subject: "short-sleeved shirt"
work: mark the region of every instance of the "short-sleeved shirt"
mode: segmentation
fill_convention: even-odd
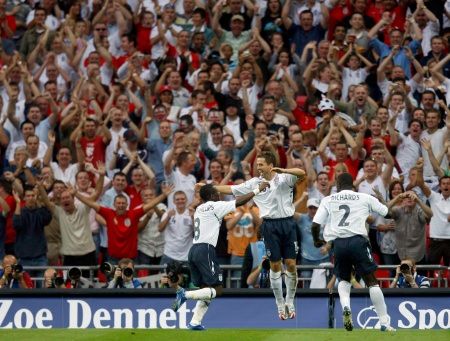
[[[194,187],[197,181],[195,177],[191,174],[186,175],[182,174],[178,168],[169,174],[165,174],[166,180],[170,182],[175,186],[174,191],[169,195],[167,200],[169,209],[174,209],[175,205],[173,201],[174,193],[178,191],[182,191],[186,194],[187,200],[187,204],[189,205],[193,202],[195,192]]]
[[[324,240],[329,241],[339,238],[347,238],[357,235],[361,235],[367,237],[366,220],[369,215],[374,212],[379,214],[384,217],[388,212],[388,208],[373,197],[367,194],[347,190],[343,190],[327,197],[322,200],[314,218],[313,222],[322,225],[326,225],[324,232]]]
[[[293,203],[293,190],[298,178],[294,175],[288,174],[276,174],[269,182],[271,188],[267,188],[253,198],[260,211],[261,218],[266,218],[270,219],[291,217],[294,215],[295,209]],[[234,196],[244,195],[251,192],[258,187],[261,182],[266,181],[261,177],[255,177],[239,185],[231,186],[231,189]]]
[[[422,209],[417,204],[411,212],[401,207],[396,207],[392,208],[392,217],[395,221],[395,232],[397,251],[400,259],[405,259],[407,258],[412,259],[418,262],[424,258],[426,250],[425,239],[426,241],[425,230],[426,218]]]
[[[209,201],[198,206],[194,215],[194,244],[201,243],[207,243],[216,246],[222,221],[225,216],[236,209],[236,203],[234,199],[233,201]]]
[[[91,163],[92,163],[95,167],[98,161],[105,162],[105,158],[106,146],[103,140],[103,136],[97,136],[92,139],[89,139],[84,136],[80,138],[80,143],[85,154],[85,161]]]
[[[431,192],[431,194],[428,198],[433,214],[430,223],[430,238],[445,239],[450,239],[450,222],[448,222],[448,218],[450,214],[450,197],[445,199],[443,195],[435,192]]]
[[[61,248],[60,253],[63,255],[79,256],[87,254],[95,250],[95,245],[92,236],[89,220],[90,212],[90,208],[84,204],[76,201],[75,204],[75,209],[73,213],[69,214],[62,208],[56,205],[54,211],[55,216],[59,224],[61,232]]]
[[[158,226],[161,220],[154,211],[150,219],[145,227],[139,232],[138,243],[138,250],[150,257],[160,257],[163,255],[165,239],[164,241],[164,233],[159,232]],[[157,205],[158,210],[165,212],[168,208],[163,204],[161,203]],[[144,215],[141,220],[145,219]]]
[[[180,213],[176,212],[174,216],[169,219],[169,223],[164,231],[165,242],[164,249],[164,255],[178,261],[188,261],[188,257],[189,251],[193,244],[193,223],[188,208],[184,212]],[[163,221],[167,216],[167,212],[161,218]]]
[[[138,231],[138,223],[140,218],[144,213],[142,206],[132,210],[128,210],[122,215],[118,215],[115,210],[101,206],[98,212],[101,216],[105,218],[107,224],[108,244],[108,254],[114,258],[130,258],[132,259],[137,257]]]

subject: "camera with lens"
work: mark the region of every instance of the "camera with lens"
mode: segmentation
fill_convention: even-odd
[[[115,273],[116,267],[110,263],[106,262],[105,262],[100,265],[100,271],[106,275],[108,276],[112,276],[110,275]]]
[[[126,277],[131,277],[133,276],[133,272],[134,272],[132,268],[126,267],[126,268],[122,270],[123,275]]]
[[[55,273],[55,276],[53,280],[53,287],[57,288],[63,286],[65,282],[64,278],[61,276],[57,276]]]
[[[72,267],[74,268],[69,269],[68,274],[68,278],[72,281],[78,281],[81,277],[82,273],[80,269],[76,267]]]
[[[18,273],[22,273],[23,271],[23,266],[20,264],[15,264],[11,265],[12,272]]]
[[[167,264],[166,271],[167,276],[171,283],[178,283],[179,281],[179,274],[181,274],[183,273],[182,264],[178,262],[169,262],[171,263]]]
[[[409,274],[411,271],[411,269],[409,265],[405,263],[404,263],[400,265],[400,271],[404,274]]]

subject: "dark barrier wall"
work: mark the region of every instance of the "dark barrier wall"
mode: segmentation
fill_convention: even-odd
[[[175,292],[168,290],[51,290],[0,290],[0,328],[185,328],[191,317],[195,302],[189,302],[176,313],[170,309]],[[342,327],[341,310],[337,295],[330,296],[326,290],[299,290],[296,302],[297,310],[297,318],[293,320],[279,321],[273,296],[271,290],[225,290],[224,296],[213,301],[203,323],[209,328],[326,328],[330,326]],[[450,289],[413,289],[409,290],[393,289],[384,291],[392,325],[396,328],[429,328],[450,329]],[[378,320],[369,299],[367,289],[356,290],[352,298],[352,309],[356,328],[379,328]]]

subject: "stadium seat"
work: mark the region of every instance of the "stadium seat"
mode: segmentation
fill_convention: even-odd
[[[380,287],[385,288],[389,288],[390,283],[390,279],[391,275],[390,270],[386,269],[378,269],[376,272],[376,277],[380,283]]]

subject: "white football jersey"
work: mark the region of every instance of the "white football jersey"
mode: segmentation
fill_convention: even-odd
[[[261,218],[270,218],[270,219],[291,217],[294,215],[295,209],[293,203],[293,189],[298,178],[294,175],[286,174],[276,174],[269,182],[271,188],[266,188],[264,191],[253,197],[253,200],[259,209]],[[258,188],[260,183],[265,180],[261,177],[255,177],[239,185],[230,186],[234,196],[244,195],[251,192],[255,189]]]
[[[194,216],[194,237],[193,244],[202,243],[207,243],[216,246],[219,234],[220,227],[223,219],[228,213],[233,212],[236,208],[236,200],[231,201],[209,201],[197,207]]]
[[[367,237],[366,220],[371,213],[377,213],[383,217],[387,215],[388,209],[385,205],[381,204],[377,199],[370,195],[349,190],[344,190],[335,194],[328,196],[322,200],[314,218],[313,222],[321,225],[325,225],[323,236],[326,241],[330,241],[339,238],[347,238],[356,235],[362,235]]]

